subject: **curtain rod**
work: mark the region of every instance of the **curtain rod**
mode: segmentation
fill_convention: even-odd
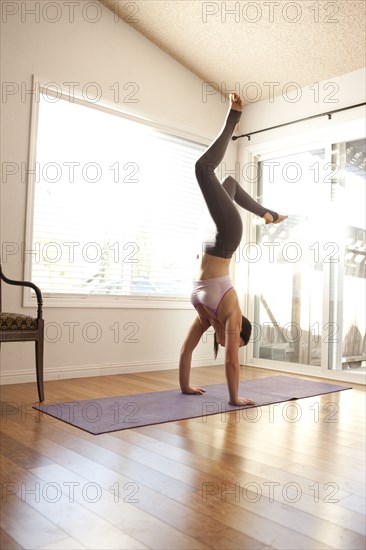
[[[314,115],[293,121],[281,124],[271,127],[262,129],[257,131],[251,132],[237,136],[233,136],[231,140],[235,140],[243,137],[247,137],[249,142],[250,138],[251,140],[251,135],[286,126],[307,120],[313,119],[319,117],[328,116],[328,120],[332,118],[332,114],[351,109],[366,105],[366,102],[354,105],[331,111]]]

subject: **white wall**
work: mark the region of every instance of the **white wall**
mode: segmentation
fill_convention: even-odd
[[[365,102],[366,88],[366,71],[364,68],[346,74],[300,88],[295,82],[293,86],[276,87],[274,88],[278,95],[265,101],[251,103],[246,106],[243,122],[244,133],[270,127],[289,121],[295,120]],[[335,114],[330,122],[327,117],[318,118],[282,129],[259,134],[251,138],[251,143],[262,143],[286,136],[298,134],[308,130],[316,129],[331,125],[336,125],[340,120],[357,115],[355,111],[349,111],[345,113]],[[243,138],[241,142],[247,142],[247,138]]]
[[[79,82],[82,89],[88,82],[97,82],[103,93],[103,99],[114,101],[113,91],[109,89],[116,82],[120,83],[122,105],[128,112],[148,118],[161,124],[209,139],[213,138],[219,131],[227,108],[218,95],[209,97],[207,101],[202,100],[202,82],[196,77],[122,21],[115,21],[114,15],[101,4],[98,22],[91,23],[83,18],[81,10],[83,3],[74,11],[74,22],[70,22],[68,8],[60,0],[59,5],[61,17],[55,24],[46,21],[56,17],[56,12],[40,13],[39,23],[35,21],[35,16],[24,11],[27,2],[8,3],[19,8],[17,12],[2,18],[2,80],[6,85],[7,96],[2,104],[2,162],[26,163],[28,158],[31,109],[31,95],[20,92],[31,89],[33,73],[61,85],[67,82]],[[194,316],[194,310],[69,309],[45,307],[44,314],[46,323],[56,323],[62,330],[60,341],[53,343],[45,342],[45,379],[77,376],[96,375],[147,369],[176,368],[180,347],[186,331]],[[1,242],[4,248],[9,242],[19,246],[25,240],[27,185],[17,173],[1,184]],[[8,383],[35,380],[33,343],[8,343],[1,346],[1,382]],[[32,310],[22,307],[22,291],[15,287],[3,286],[3,311],[14,311],[33,314]],[[114,343],[111,327],[117,321],[122,328],[128,321],[138,324],[138,343],[123,343],[126,332],[121,331],[122,337],[120,343]],[[10,278],[23,279],[23,267],[20,252],[6,257],[2,255],[3,269]],[[212,342],[199,345],[194,357],[194,365],[205,365],[213,363]],[[99,323],[103,336],[96,344],[83,340],[81,328],[92,322]],[[131,89],[123,92],[123,85],[132,81],[138,85],[138,103],[123,103],[123,99]],[[74,342],[69,342],[68,328],[63,323],[81,323],[76,329]],[[91,10],[86,15],[89,20],[99,15]],[[49,330],[49,338],[54,339],[57,331]],[[236,152],[233,146],[231,156]]]

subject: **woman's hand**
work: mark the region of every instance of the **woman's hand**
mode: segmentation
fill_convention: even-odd
[[[235,401],[229,401],[229,404],[234,406],[251,405],[256,405],[256,402],[250,399],[242,398],[238,397]]]
[[[190,387],[185,390],[182,390],[182,393],[186,394],[197,395],[202,395],[206,390],[199,388]]]

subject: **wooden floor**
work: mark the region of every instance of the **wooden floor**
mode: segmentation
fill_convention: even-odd
[[[273,406],[164,424],[94,436],[32,409],[36,396],[35,384],[2,386],[1,471],[1,549],[145,549],[302,549],[327,548],[356,550],[365,548],[365,454],[364,450],[365,398],[364,387],[354,385],[353,389]],[[177,370],[46,382],[46,402],[66,401],[177,388]],[[192,384],[200,385],[225,382],[224,369],[218,366],[193,369]],[[240,378],[249,379],[277,375],[273,372],[243,367]]]

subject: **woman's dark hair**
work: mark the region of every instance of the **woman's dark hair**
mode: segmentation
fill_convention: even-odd
[[[242,316],[242,323],[240,335],[244,342],[244,345],[247,345],[251,336],[252,326],[250,322],[246,317]],[[216,333],[214,333],[214,355],[215,359],[217,358],[218,350],[219,346],[216,339]]]
[[[246,318],[247,317],[242,316],[242,329],[240,333],[240,337],[244,340],[244,345],[247,345],[250,339],[252,328],[251,322]]]
[[[218,350],[219,346],[216,339],[216,331],[214,334],[214,356],[216,360],[217,358]]]

